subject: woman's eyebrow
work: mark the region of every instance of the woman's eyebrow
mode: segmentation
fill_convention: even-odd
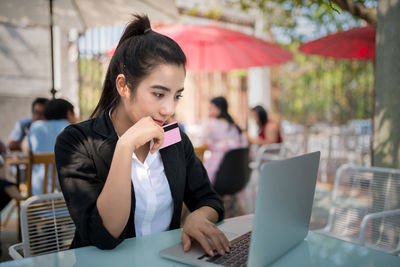
[[[171,91],[171,89],[161,85],[154,85],[150,87],[150,88],[163,90],[169,92]],[[176,91],[179,93],[182,92],[184,89],[185,88],[182,88]]]

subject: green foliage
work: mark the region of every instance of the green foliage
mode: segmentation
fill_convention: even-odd
[[[292,44],[291,49],[295,56],[294,61],[281,67],[279,76],[280,86],[282,90],[280,102],[282,117],[289,120],[298,122],[309,126],[322,121],[328,121],[334,124],[343,124],[352,119],[368,119],[372,117],[372,111],[373,101],[372,97],[374,82],[373,64],[369,61],[360,61],[338,60],[329,59],[316,56],[310,56],[297,52],[297,46]]]
[[[313,28],[313,36],[322,36],[328,33],[359,26],[363,22],[359,19],[354,17],[347,12],[340,9],[334,2],[326,0],[238,0],[229,0],[234,4],[238,4],[243,10],[256,9],[261,11],[268,31],[275,28],[279,29],[290,38],[292,42],[304,42],[309,40],[310,38],[301,34],[298,30],[299,23],[306,24]],[[377,0],[353,0],[351,1],[360,3],[367,7],[377,7]]]
[[[374,76],[373,63],[366,61],[352,61],[327,59],[322,57],[306,55],[298,52],[297,48],[300,43],[310,40],[310,36],[304,36],[299,30],[299,26],[312,28],[313,39],[328,33],[350,28],[361,25],[361,20],[340,9],[333,1],[324,0],[232,0],[232,3],[239,3],[243,10],[256,9],[262,12],[267,29],[290,38],[290,48],[295,55],[294,61],[281,67],[278,79],[281,90],[280,109],[283,118],[301,123],[309,126],[321,121],[328,121],[335,124],[341,124],[353,119],[364,119],[372,117]],[[377,0],[350,0],[362,4],[369,9],[377,6]]]
[[[79,59],[80,89],[79,97],[80,101],[79,105],[80,107],[80,116],[82,120],[88,119],[98,102],[101,94],[102,88],[101,88],[104,77],[104,67],[98,58],[94,57],[90,58],[81,58]]]

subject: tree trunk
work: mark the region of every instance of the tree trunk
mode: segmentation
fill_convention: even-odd
[[[394,168],[400,168],[400,77],[400,20],[398,19],[400,15],[400,0],[387,0],[378,2],[378,22],[376,42],[376,88],[373,137],[372,164],[374,166]],[[385,193],[385,184],[373,191],[373,210],[379,209],[380,200]],[[387,202],[390,206],[385,208],[386,210],[398,208],[400,204],[400,188],[394,188],[394,196]],[[373,229],[373,242],[377,242],[380,236],[379,232],[381,228],[379,220],[374,220],[372,225]],[[391,238],[396,238],[396,235],[387,232],[387,236]],[[394,243],[399,242],[395,240]]]
[[[396,168],[400,168],[400,110],[399,106],[400,102],[400,27],[400,0],[388,0],[384,1],[379,1],[378,12],[378,24],[376,42],[376,89],[374,123],[374,129],[373,152],[372,162],[374,166]]]

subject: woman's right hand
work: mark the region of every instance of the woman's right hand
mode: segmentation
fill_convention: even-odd
[[[128,146],[131,150],[133,152],[140,147],[152,140],[154,140],[154,146],[150,149],[150,153],[154,153],[160,148],[163,143],[164,139],[164,132],[163,128],[159,125],[149,116],[143,118],[138,121],[125,132],[119,139],[118,143],[124,146]]]

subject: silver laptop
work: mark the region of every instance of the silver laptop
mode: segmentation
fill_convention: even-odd
[[[264,266],[269,265],[304,239],[308,232],[319,165],[320,152],[311,153],[288,159],[269,162],[263,166],[259,178],[255,214],[226,220],[219,228],[224,232],[231,244],[231,252],[223,256],[217,255],[213,257],[206,255],[199,244],[195,243],[189,252],[184,252],[181,242],[159,252],[162,257],[197,266]],[[232,252],[237,247],[241,252]]]

